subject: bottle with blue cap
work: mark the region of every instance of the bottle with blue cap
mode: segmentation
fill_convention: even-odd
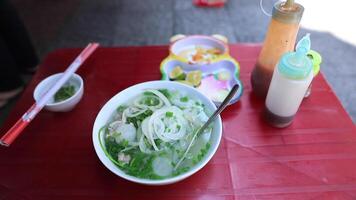
[[[282,128],[291,124],[297,111],[312,80],[313,79],[312,64],[311,60],[307,56],[307,54],[310,49],[311,43],[309,33],[298,42],[296,48],[296,52],[290,52],[283,54],[274,70],[270,86],[269,87],[265,104],[266,107],[265,112],[265,119],[273,126]]]

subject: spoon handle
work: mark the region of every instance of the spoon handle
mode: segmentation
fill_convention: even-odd
[[[204,125],[196,131],[189,145],[184,153],[182,157],[178,162],[174,168],[174,170],[176,170],[182,162],[186,156],[190,149],[197,135],[201,134],[210,124],[210,123],[214,121],[217,116],[227,107],[229,103],[232,98],[236,93],[239,87],[239,85],[237,84],[235,84],[227,96],[224,100],[220,105],[216,111],[212,114]]]
[[[236,83],[232,88],[231,90],[227,96],[224,100],[220,105],[216,111],[212,114],[204,125],[198,130],[197,134],[199,134],[203,132],[205,128],[207,128],[210,124],[211,122],[215,120],[215,119],[228,105],[231,99],[233,98],[237,91],[239,87],[238,83],[237,85]]]

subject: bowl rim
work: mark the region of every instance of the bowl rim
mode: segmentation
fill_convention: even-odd
[[[106,163],[108,161],[114,165],[115,165],[105,154],[104,150],[101,148],[98,137],[100,136],[96,128],[99,118],[100,114],[106,107],[114,102],[114,98],[119,98],[117,97],[128,92],[128,91],[143,87],[145,85],[150,85],[158,83],[161,83],[163,88],[167,87],[167,84],[172,85],[178,85],[188,90],[195,91],[192,93],[199,93],[199,95],[206,99],[206,102],[208,102],[210,108],[216,109],[215,105],[212,101],[199,91],[183,84],[174,82],[161,80],[155,81],[150,81],[137,84],[131,86],[119,92],[110,98],[100,110],[97,115],[94,122],[93,127],[92,137],[94,149],[99,159],[104,166],[113,173],[122,178],[132,182],[148,185],[165,185],[174,183],[182,180],[194,174],[203,168],[212,158],[215,154],[220,144],[222,136],[222,121],[220,115],[216,118],[217,122],[216,130],[217,134],[217,138],[216,145],[211,147],[211,153],[206,155],[204,160],[195,165],[188,171],[184,173],[177,176],[159,180],[146,179],[140,178],[126,174],[123,170],[122,171],[119,167],[115,166],[116,172]]]
[[[83,90],[84,84],[84,82],[82,78],[79,74],[75,73],[72,73],[74,74],[70,77],[79,80],[79,84],[80,83],[78,88],[72,96],[62,101],[57,102],[53,103],[46,103],[45,106],[55,106],[64,104],[71,101],[72,100],[77,97],[81,90]],[[64,72],[59,73],[53,74],[49,76],[44,79],[39,83],[37,84],[33,93],[33,97],[37,102],[36,98],[35,93],[36,95],[36,91],[38,91],[37,94],[39,91],[39,87],[42,83],[43,85],[45,81],[49,81],[49,80],[54,78],[62,74],[64,74]],[[69,78],[68,82],[70,80]]]

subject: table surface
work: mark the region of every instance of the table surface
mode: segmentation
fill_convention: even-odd
[[[259,45],[238,44],[230,46],[232,54],[241,64],[241,77],[245,89],[242,99],[223,112],[223,139],[215,156],[200,172],[183,181],[169,186],[145,186],[129,182],[118,177],[105,168],[97,157],[92,144],[92,128],[95,117],[103,105],[115,94],[130,86],[141,82],[160,79],[159,64],[168,54],[168,46],[112,48],[101,48],[77,71],[85,80],[85,91],[83,99],[73,111],[66,113],[41,112],[12,146],[0,149],[0,199],[98,199],[98,197],[128,199],[272,199],[356,199],[356,128],[322,75],[318,75],[314,81],[311,96],[303,102],[293,124],[286,129],[277,129],[267,126],[261,118],[261,112],[263,108],[263,101],[258,99],[251,93],[250,74],[260,49]],[[63,71],[81,50],[79,49],[62,49],[49,54],[25,91],[2,128],[1,133],[5,132],[33,102],[32,93],[35,87],[42,79],[51,74]]]

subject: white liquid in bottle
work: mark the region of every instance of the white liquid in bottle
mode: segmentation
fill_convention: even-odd
[[[286,127],[292,122],[296,113],[313,78],[313,74],[311,70],[312,66],[311,61],[306,57],[306,53],[310,48],[310,44],[309,35],[307,35],[297,44],[297,52],[284,54],[281,58],[274,71],[271,83],[267,94],[265,116],[266,120],[272,125],[276,127]]]

